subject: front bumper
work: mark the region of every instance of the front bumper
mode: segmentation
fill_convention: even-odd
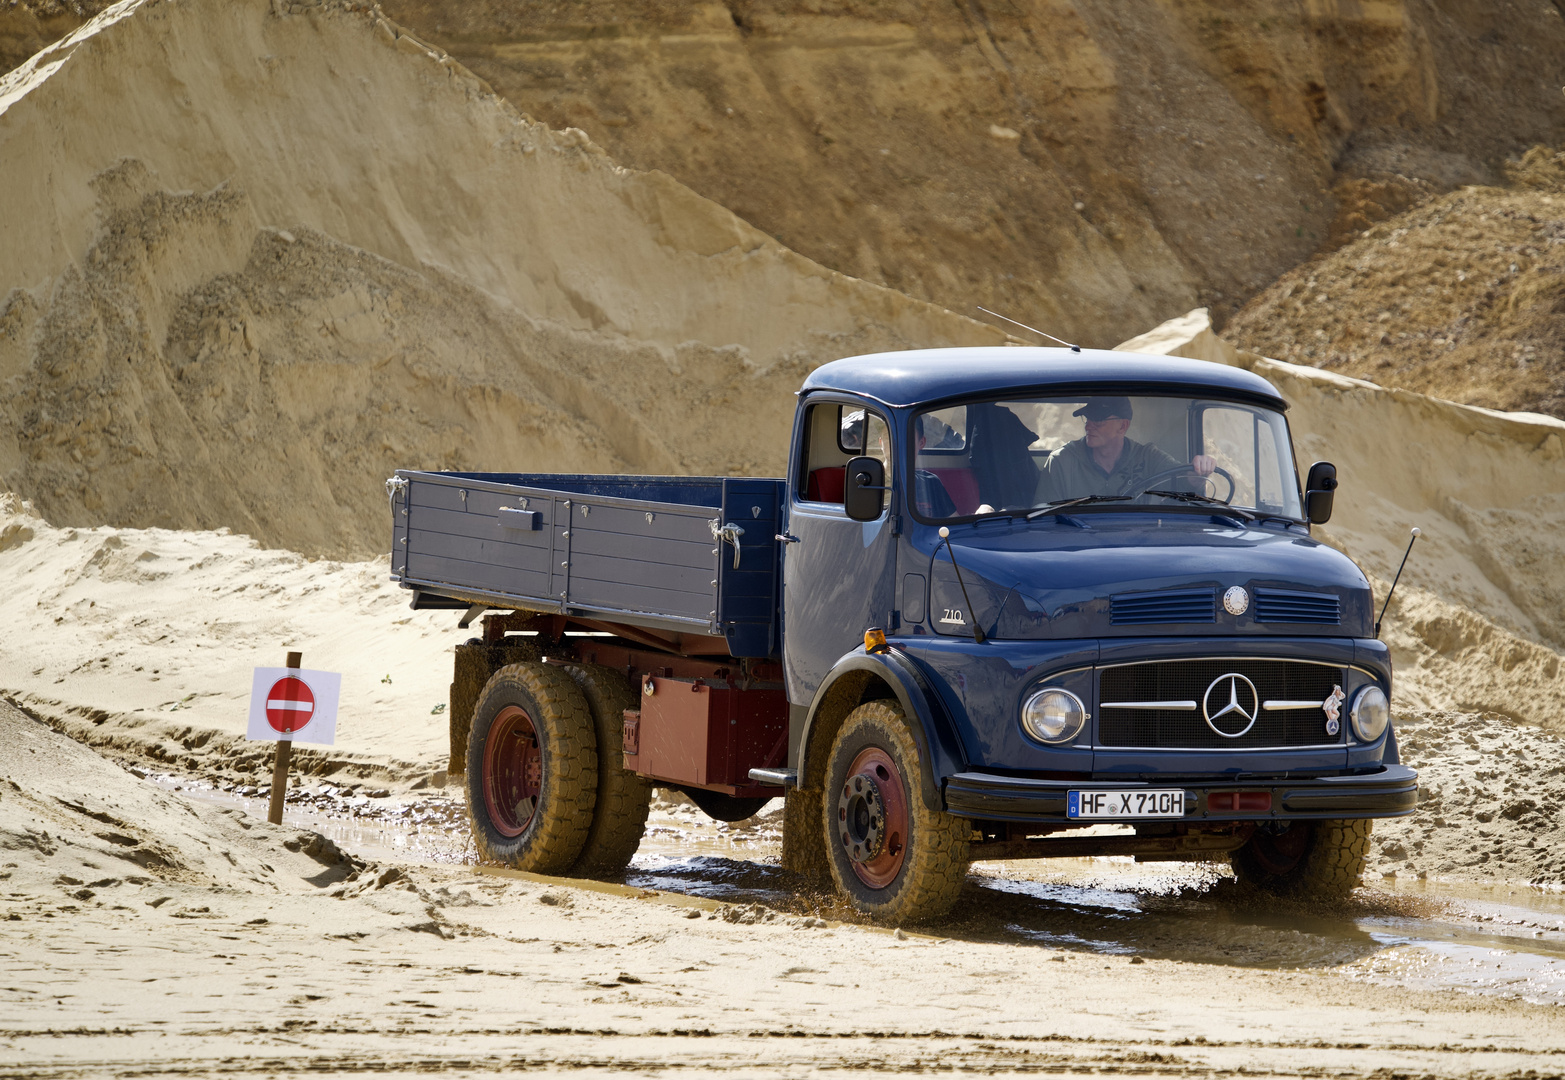
[[[1098,824],[1114,819],[1069,819],[1066,810],[1068,791],[1157,789],[1184,788],[1186,809],[1183,818],[1135,819],[1163,823],[1271,821],[1354,818],[1387,818],[1411,815],[1417,804],[1417,773],[1404,765],[1386,765],[1375,771],[1348,775],[1261,781],[1080,781],[1016,778],[984,773],[962,773],[948,778],[944,789],[947,811],[970,819],[1030,823]],[[1271,792],[1271,810],[1264,812],[1208,811],[1208,798],[1213,792]]]

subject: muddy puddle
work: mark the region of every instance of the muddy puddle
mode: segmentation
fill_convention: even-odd
[[[1555,889],[1434,880],[1369,882],[1345,905],[1325,907],[1260,895],[1241,888],[1223,864],[1147,863],[1116,857],[976,863],[956,916],[934,929],[943,936],[1036,948],[1045,962],[1082,963],[1105,953],[1192,963],[1283,970],[1317,970],[1378,984],[1518,998],[1540,1004],[1565,1005],[1565,892]],[[852,917],[833,897],[819,893],[780,868],[781,803],[744,823],[715,822],[684,801],[659,799],[625,882],[639,887],[846,921]],[[320,832],[364,859],[449,866],[473,863],[462,794],[456,789],[396,794],[320,782],[291,790],[284,822]],[[220,789],[204,781],[153,775],[149,781],[194,798],[266,817],[266,792],[253,788]]]

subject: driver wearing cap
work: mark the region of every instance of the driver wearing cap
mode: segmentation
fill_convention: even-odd
[[[1052,452],[1043,464],[1035,503],[1039,505],[1096,494],[1130,494],[1136,492],[1145,480],[1162,472],[1183,468],[1183,464],[1154,445],[1140,443],[1126,436],[1134,415],[1129,397],[1096,397],[1071,414],[1084,419],[1084,435]],[[1188,465],[1189,470],[1203,477],[1212,473],[1216,463],[1209,455],[1195,455]]]

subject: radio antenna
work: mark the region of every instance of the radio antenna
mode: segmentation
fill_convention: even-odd
[[[986,308],[978,304],[976,309],[1032,332],[1057,343],[1066,346],[1076,353],[1080,353],[1082,349],[1077,345],[1063,340]]]
[[[1414,544],[1421,534],[1421,530],[1415,526],[1411,531],[1409,543],[1382,608],[1380,615],[1376,620],[1374,628],[1376,637],[1379,638],[1381,624],[1403,569]]]
[[[976,643],[981,644],[985,643],[986,638],[967,593],[949,538],[949,529],[945,526],[940,526],[939,535],[951,559],[958,583],[967,606],[969,616],[972,620],[972,635]]]

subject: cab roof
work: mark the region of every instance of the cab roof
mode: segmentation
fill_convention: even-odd
[[[1176,357],[1101,350],[1030,347],[962,347],[875,353],[842,359],[820,366],[807,377],[800,393],[822,390],[849,391],[897,407],[1012,391],[1052,394],[1082,390],[1111,391],[1121,394],[1196,391],[1224,397],[1239,397],[1281,409],[1288,407],[1278,391],[1266,380],[1246,370],[1212,362]]]

